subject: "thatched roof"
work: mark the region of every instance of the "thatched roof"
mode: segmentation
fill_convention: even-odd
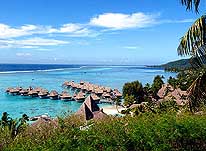
[[[67,92],[63,91],[60,96],[62,98],[71,98],[72,96]]]
[[[78,115],[82,116],[84,119],[89,120],[93,118],[93,114],[91,110],[89,108],[85,103],[83,103],[80,108],[76,113]]]
[[[94,101],[99,101],[100,99],[96,94],[92,93],[91,96]]]
[[[31,124],[31,126],[36,128],[41,126],[44,125],[48,125],[48,124],[54,127],[55,129],[58,125],[58,121],[54,119],[52,119],[48,117],[39,117],[41,118],[37,118],[39,119],[35,122]]]
[[[66,86],[70,86],[70,82],[66,81],[61,85]]]
[[[169,92],[175,91],[174,90],[174,89],[171,85],[167,84],[163,84],[161,89],[159,90],[157,94],[160,98],[164,98],[167,94]]]
[[[94,99],[93,99],[91,95],[89,95],[85,100],[84,102],[89,108],[92,112],[97,111],[99,111],[100,110]]]
[[[108,115],[103,112],[103,110],[99,110],[101,111],[97,111],[93,112],[93,119],[100,120],[98,119],[102,119],[108,116]]]
[[[186,102],[187,102],[186,98],[188,94],[187,93],[186,91],[183,91],[179,89],[175,89],[171,94],[173,98],[174,97],[176,101],[176,102],[178,105],[182,105]]]
[[[30,90],[28,93],[28,95],[37,95],[38,93],[38,92],[34,90]]]
[[[40,91],[38,94],[39,96],[43,96],[48,95],[48,91],[44,90]]]
[[[85,98],[85,92],[84,94],[81,90],[75,97],[75,99],[80,100]]]
[[[58,96],[58,92],[54,90],[52,90],[49,95],[51,97]]]
[[[23,94],[28,93],[28,90],[26,89],[21,89],[23,90],[19,91],[19,93]]]
[[[101,111],[100,110],[98,106],[95,102],[91,96],[92,95],[89,95],[80,107],[78,111],[77,110],[76,114],[84,117],[84,119],[88,120],[93,118],[94,116],[93,112]],[[97,115],[96,115],[97,117],[99,116]],[[96,112],[95,114],[97,114]]]
[[[14,88],[13,88],[8,91],[11,93],[18,93],[20,91],[18,89]]]

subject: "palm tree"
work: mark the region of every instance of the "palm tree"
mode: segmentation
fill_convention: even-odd
[[[114,103],[115,101],[116,107],[116,109],[118,113],[120,113],[118,109],[118,106],[122,105],[121,104],[121,99],[119,98],[115,98]]]
[[[199,74],[198,74],[197,78],[193,82],[187,91],[189,95],[188,95],[190,111],[194,111],[197,110],[201,103],[205,102],[206,90],[206,82],[205,84],[206,78],[206,72],[205,68],[206,60],[206,25],[205,20],[206,22],[206,16],[204,15],[203,15],[194,22],[187,32],[181,39],[181,41],[177,49],[178,53],[178,55],[183,56],[191,56],[190,62],[194,69],[198,71]],[[187,8],[190,9],[191,7]]]
[[[185,5],[187,10],[192,10],[194,6],[194,8],[196,13],[198,13],[199,3],[200,5],[200,0],[181,0],[182,5]]]

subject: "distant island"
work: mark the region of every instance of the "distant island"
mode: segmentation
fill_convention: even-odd
[[[192,67],[190,63],[192,61],[189,59],[179,59],[181,60],[172,61],[165,64],[159,65],[155,65],[147,66],[147,67],[162,68],[166,70],[167,71],[172,71],[177,72],[182,70],[189,69]]]

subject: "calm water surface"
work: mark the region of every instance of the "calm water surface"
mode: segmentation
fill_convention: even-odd
[[[14,68],[8,67],[8,70],[5,66],[1,67],[0,65],[0,104],[0,113],[7,111],[13,118],[20,117],[24,112],[29,116],[41,115],[46,113],[53,117],[62,115],[68,111],[73,112],[77,111],[81,104],[74,101],[67,102],[59,100],[42,99],[36,98],[28,98],[20,96],[12,96],[5,94],[5,89],[8,87],[14,87],[18,86],[27,87],[31,86],[34,87],[40,86],[49,90],[56,89],[59,93],[64,90],[61,86],[65,80],[79,82],[81,80],[87,81],[96,84],[100,85],[107,86],[121,90],[124,83],[129,82],[136,80],[140,80],[143,84],[147,83],[151,83],[155,75],[163,75],[166,79],[170,76],[175,76],[175,73],[164,72],[164,70],[158,69],[147,68],[136,66],[78,66],[73,66],[75,65],[69,67],[63,66],[64,70],[60,67],[53,67],[54,68],[60,68],[52,71],[52,67],[44,67],[30,67],[24,66],[27,68],[23,71],[18,66]]]

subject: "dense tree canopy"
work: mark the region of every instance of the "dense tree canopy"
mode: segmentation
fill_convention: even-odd
[[[161,88],[164,83],[162,79],[164,78],[159,75],[158,75],[154,78],[153,82],[152,87],[153,94],[156,95],[157,93]]]
[[[125,85],[123,87],[123,96],[125,99],[126,95],[130,96],[134,96],[136,102],[141,103],[143,101],[144,93],[142,84],[141,84],[138,80],[130,83],[125,83]]]

